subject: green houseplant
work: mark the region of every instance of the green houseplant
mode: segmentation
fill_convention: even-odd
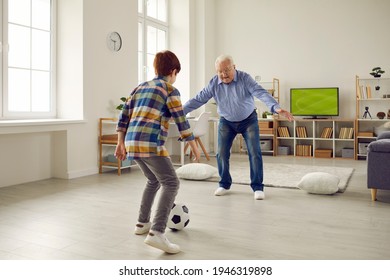
[[[126,97],[122,97],[119,99],[123,102],[115,108],[117,109],[115,110],[120,110],[121,111],[123,109],[124,105],[125,101],[126,103],[127,98]]]
[[[380,78],[383,73],[384,75],[385,71],[380,68],[382,67],[374,67],[370,73],[370,75],[371,75],[375,78]],[[375,90],[380,90],[379,81],[378,79],[378,84],[379,85],[375,86]]]
[[[370,76],[371,75],[375,78],[380,78],[383,73],[384,75],[385,71],[380,68],[382,67],[374,67],[372,70],[372,72],[370,72]]]
[[[274,115],[270,112],[266,111],[265,110],[262,114],[262,118],[270,118],[270,116]]]

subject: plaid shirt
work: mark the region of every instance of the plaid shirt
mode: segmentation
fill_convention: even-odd
[[[119,118],[116,130],[126,132],[125,143],[128,158],[133,159],[156,156],[169,156],[168,152],[164,146],[167,136],[169,125],[169,121],[172,117],[176,124],[181,135],[181,139],[186,141],[194,139],[190,126],[184,114],[179,91],[161,77],[157,77],[152,80],[141,84],[132,92],[125,103]]]

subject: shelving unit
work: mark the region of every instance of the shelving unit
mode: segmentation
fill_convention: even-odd
[[[98,138],[99,148],[99,173],[103,173],[103,168],[113,169],[117,169],[118,175],[121,175],[121,171],[126,168],[130,168],[133,164],[128,160],[121,161],[121,160],[115,158],[114,153],[117,142],[117,134],[115,133],[115,129],[117,122],[117,118],[99,118],[99,134]]]
[[[267,81],[261,82],[263,81],[258,81],[259,84],[265,89],[279,102],[280,86],[280,80],[277,78],[273,78],[273,80],[271,81]]]
[[[259,125],[260,133],[260,145],[262,150],[262,154],[274,156],[275,154],[275,144],[274,137],[275,139],[274,120],[272,119],[262,119],[258,121]]]
[[[275,129],[274,118],[269,119],[259,118],[260,139],[260,143],[262,150],[262,154],[267,155],[276,156],[275,148],[276,150],[275,141]],[[271,94],[276,101],[280,103],[280,80],[277,78],[273,78],[272,81],[263,81],[265,82],[259,81],[258,83]],[[261,111],[258,111],[259,117],[261,117]]]
[[[273,156],[276,155],[275,150],[275,139],[274,118],[261,118],[264,111],[270,111],[260,100],[255,100],[256,105],[258,112],[259,120],[258,120],[260,132],[260,143],[263,155],[269,155]],[[273,78],[272,81],[256,81],[274,97],[277,102],[279,102],[280,94],[280,80],[277,78]],[[240,134],[239,139],[239,146],[240,152],[247,152],[245,143],[242,136]]]
[[[277,78],[273,78],[272,81],[257,81],[259,85],[260,85],[269,92],[269,94],[273,96],[277,102],[280,102],[280,80]],[[258,110],[258,114],[260,118],[262,114],[265,111],[269,111],[265,104],[260,101],[256,99],[255,98],[255,103]]]
[[[379,132],[383,130],[383,124],[390,121],[390,78],[361,78],[356,75],[356,122],[355,126],[357,131],[355,139],[355,159],[365,159],[367,154],[366,148],[369,143],[375,140]],[[384,119],[380,119],[377,114],[382,111],[385,115]]]
[[[261,118],[258,122],[260,131],[260,144],[263,156],[264,155],[269,155],[274,156],[275,154],[275,142],[274,140],[275,136],[274,123],[274,119],[265,119]],[[243,152],[247,152],[245,142],[242,136],[240,134],[240,153]]]
[[[344,119],[295,119],[292,123],[284,119],[276,119],[274,123],[275,125],[276,136],[275,147],[276,155],[280,155],[281,150],[288,151],[287,155],[314,157],[339,158],[354,158],[354,138],[355,124],[354,120]]]

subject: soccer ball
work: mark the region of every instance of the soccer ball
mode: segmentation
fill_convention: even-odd
[[[168,220],[167,227],[174,231],[182,230],[183,228],[187,226],[190,220],[189,217],[189,211],[187,206],[181,203],[174,203],[171,210]]]

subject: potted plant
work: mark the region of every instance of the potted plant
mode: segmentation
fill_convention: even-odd
[[[375,78],[380,78],[383,73],[384,75],[385,71],[380,68],[382,67],[375,67],[371,70],[373,71],[369,74],[371,75]],[[375,86],[375,90],[379,91],[380,90],[379,81],[378,79],[378,84],[379,85]]]
[[[115,110],[120,110],[121,111],[123,109],[124,105],[125,101],[126,103],[127,98],[126,97],[122,97],[119,99],[123,102],[115,108],[117,109]]]
[[[384,75],[385,71],[380,68],[382,67],[374,67],[372,70],[372,72],[370,72],[370,76],[371,75],[375,78],[380,78],[383,73]]]
[[[266,111],[262,113],[262,118],[268,118],[268,119],[272,118],[273,114],[270,112]]]

